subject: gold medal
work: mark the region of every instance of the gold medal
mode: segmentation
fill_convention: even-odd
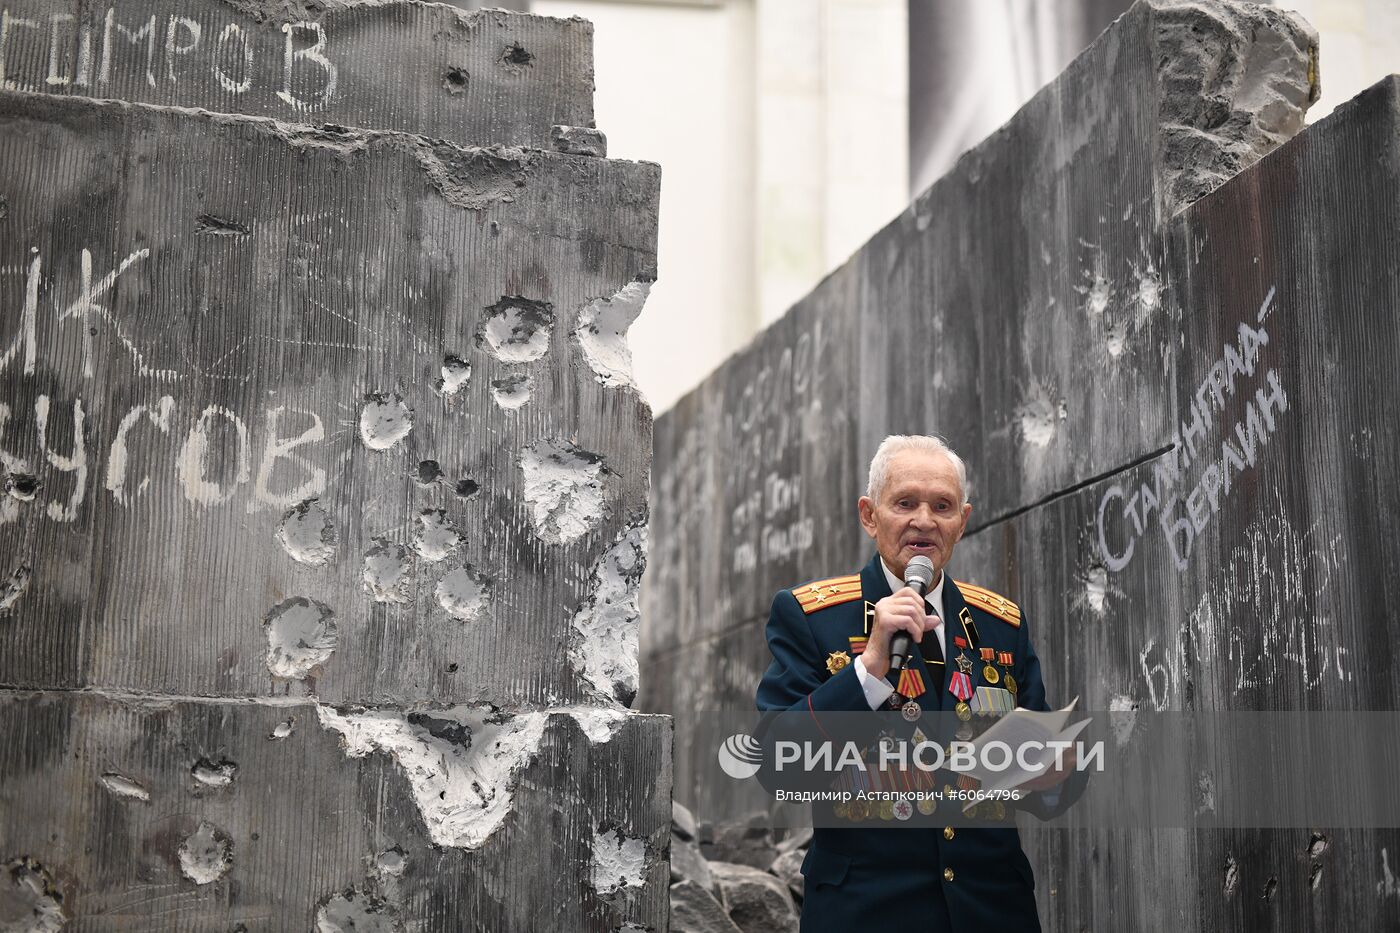
[[[881,820],[890,821],[894,819],[894,801],[887,799],[880,801],[879,808],[879,816]]]
[[[843,801],[837,801],[833,806],[833,814],[839,819],[848,819],[850,814],[847,802]]]
[[[932,815],[936,809],[936,800],[932,797],[918,799],[917,808],[920,813],[924,815]]]
[[[1004,678],[1004,687],[1013,694],[1017,694],[1018,687],[1014,677],[1008,672]]]
[[[834,675],[846,667],[850,662],[850,657],[845,651],[836,651],[829,654],[826,664],[829,672]]]
[[[971,719],[971,711],[967,702],[959,700],[954,707],[955,713],[959,720],[966,722]]]
[[[853,799],[850,804],[849,811],[851,819],[855,821],[864,821],[870,814],[869,802],[861,799]]]
[[[992,819],[998,821],[1003,821],[1006,817],[1006,809],[1004,804],[1001,800],[992,801]]]
[[[990,684],[997,684],[1000,679],[1000,675],[995,666],[990,663],[986,663],[982,671],[983,679]]]

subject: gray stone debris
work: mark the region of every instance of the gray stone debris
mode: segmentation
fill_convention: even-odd
[[[713,841],[701,843],[701,853],[712,862],[731,862],[765,870],[772,864],[778,853],[773,838],[768,816],[763,813],[755,813],[742,820],[722,823],[715,827]]]
[[[798,900],[802,898],[804,890],[804,879],[800,871],[801,866],[806,856],[806,849],[796,848],[783,852],[775,859],[769,870],[774,875],[786,883],[793,896]]]
[[[695,841],[697,837],[698,827],[694,816],[688,808],[673,799],[672,806],[672,834],[686,841]]]
[[[786,884],[767,872],[747,865],[717,862],[710,866],[721,892],[722,898],[730,917],[740,929],[748,933],[781,933],[798,930],[799,918]]]
[[[670,933],[741,933],[741,928],[730,919],[722,905],[708,891],[691,881],[683,881],[670,887]]]
[[[698,846],[692,841],[684,840],[673,834],[670,857],[670,882],[691,881],[710,891],[715,891],[715,882],[708,863],[700,853]]]

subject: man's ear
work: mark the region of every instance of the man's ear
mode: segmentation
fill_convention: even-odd
[[[865,495],[858,499],[858,509],[861,525],[871,539],[876,538],[876,527],[874,513],[874,501]]]
[[[972,512],[972,507],[971,503],[964,503],[961,509],[962,515],[962,521],[957,540],[960,540],[966,530],[970,516]]]

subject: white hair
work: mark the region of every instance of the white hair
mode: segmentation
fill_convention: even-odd
[[[880,443],[870,463],[866,495],[877,502],[888,477],[889,462],[898,453],[912,451],[943,455],[950,461],[957,475],[960,492],[960,506],[967,502],[970,492],[965,464],[961,458],[941,437],[929,435],[889,435]]]

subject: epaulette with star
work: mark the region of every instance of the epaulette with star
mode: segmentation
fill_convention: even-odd
[[[1021,611],[1014,602],[996,593],[981,587],[961,581],[954,581],[968,604],[979,608],[996,616],[1014,627],[1019,627],[1021,623]]]
[[[793,589],[793,594],[806,615],[819,610],[861,598],[861,577],[856,574],[811,582]]]

